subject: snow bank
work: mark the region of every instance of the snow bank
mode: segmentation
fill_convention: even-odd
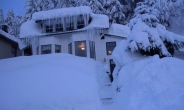
[[[130,33],[130,28],[127,26],[119,24],[114,23],[112,24],[111,25],[109,29],[109,32],[106,34],[117,36],[124,37],[128,37],[128,36]]]
[[[113,61],[115,62],[116,66],[113,72],[113,77],[116,78],[119,70],[125,65],[134,61],[137,60],[144,58],[146,57],[144,56],[143,56],[138,52],[132,52],[128,50],[127,49],[127,45],[128,45],[126,40],[122,40],[122,41],[118,43],[116,47],[114,49],[112,55]]]
[[[97,74],[100,70],[99,69],[101,66],[96,62],[94,60],[70,55],[66,54],[52,54],[48,55],[44,55],[24,57],[20,57],[8,59],[0,60],[0,95],[1,93],[0,102],[0,110],[46,110],[44,109],[51,110],[100,110],[100,106],[98,94],[98,85],[96,80]]]
[[[146,58],[146,59],[127,64],[120,70],[117,83],[118,83],[118,87],[120,87],[121,91],[117,93],[117,95],[114,101],[114,109],[117,110],[183,110],[184,108],[184,61],[174,58],[166,58],[160,59],[156,54],[155,56]]]
[[[44,11],[40,11],[33,14],[32,19],[35,20],[43,20],[47,19],[58,18],[70,16],[81,15],[89,14],[92,13],[91,8],[87,6],[82,6],[78,7],[74,7],[66,8],[56,9]]]
[[[26,47],[26,43],[25,45],[22,41],[15,37],[10,35],[10,34],[7,33],[0,29],[0,34],[7,38],[8,39],[9,39],[17,43],[18,43],[19,49],[22,49]]]

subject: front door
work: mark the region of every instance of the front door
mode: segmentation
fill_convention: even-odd
[[[115,64],[113,60],[114,59],[110,59],[110,78],[112,83],[113,79],[113,75],[112,74],[116,65]]]

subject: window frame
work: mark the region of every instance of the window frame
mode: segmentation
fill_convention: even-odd
[[[107,55],[111,55],[113,51],[116,46],[116,41],[111,41],[113,42],[106,42],[106,53]],[[111,53],[108,52],[111,51]],[[114,44],[115,44],[115,45],[114,46]]]
[[[87,57],[87,47],[86,43],[87,45],[86,40],[83,41],[75,41],[75,54],[76,56]],[[86,50],[82,50],[82,47],[81,50],[76,50],[80,48],[76,48],[80,46],[80,45],[77,45],[77,43],[78,43],[81,42],[81,45],[82,45],[83,42],[85,47],[83,48]],[[81,54],[83,54],[82,51],[84,51],[84,55]],[[80,51],[82,52],[79,52]]]
[[[49,44],[45,45],[41,45],[41,54],[51,54],[52,52],[52,44]],[[50,46],[50,50],[49,51],[51,52],[43,52],[43,47],[46,46]],[[46,51],[46,50],[45,49],[45,51]],[[47,51],[48,51],[48,50],[47,49]]]
[[[53,25],[46,25],[45,28],[45,32],[48,33],[49,33],[53,32],[54,28],[53,30]]]
[[[55,53],[61,53],[61,45],[55,44]],[[57,52],[56,47],[59,46],[59,52]]]
[[[95,42],[93,41],[89,41],[90,54],[90,58],[96,59],[96,55],[95,46]]]

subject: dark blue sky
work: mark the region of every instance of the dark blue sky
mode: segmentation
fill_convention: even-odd
[[[4,17],[6,16],[7,12],[9,9],[13,9],[15,14],[17,15],[21,15],[24,16],[26,8],[25,10],[25,4],[26,0],[0,0],[0,7],[3,11]]]

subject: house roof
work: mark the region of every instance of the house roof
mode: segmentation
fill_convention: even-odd
[[[0,35],[3,35],[1,36],[0,37],[3,37],[12,41],[18,44],[20,50],[21,49],[22,49],[26,47],[26,44],[25,44],[19,39],[13,36],[12,36],[9,34],[0,29]]]
[[[114,23],[112,24],[111,25],[107,34],[106,32],[106,35],[118,36],[121,37],[128,37],[128,36],[130,33],[130,28],[127,26],[119,24]]]
[[[83,31],[92,29],[96,28],[100,28],[104,29],[109,28],[109,20],[108,16],[101,14],[96,14],[92,13],[91,9],[90,8],[86,6],[81,6],[83,7],[78,7],[66,8],[51,10],[47,12],[48,11],[43,11],[33,14],[33,19],[22,24],[20,28],[20,38],[25,38],[37,36],[44,36],[49,35],[54,33],[42,33],[41,27],[35,22],[38,20],[40,20],[57,17],[63,17],[75,15],[86,14],[88,13],[92,17],[92,21],[85,27],[84,28],[71,31],[59,32],[53,34],[59,34],[71,32]],[[49,17],[45,16],[47,15],[47,13]],[[51,13],[51,12],[54,14],[48,14]],[[63,12],[63,14],[60,13]],[[44,15],[43,16],[43,17],[40,16]],[[67,12],[64,12],[65,11]]]
[[[40,11],[33,14],[32,19],[35,20],[43,20],[48,19],[59,18],[63,17],[72,16],[81,15],[88,14],[92,13],[91,8],[87,6],[81,6],[79,7],[74,7],[66,8],[56,9],[44,11]]]

